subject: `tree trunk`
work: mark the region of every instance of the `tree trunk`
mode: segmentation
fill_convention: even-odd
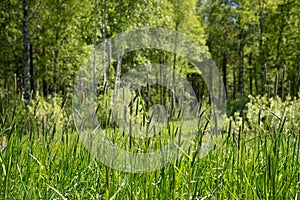
[[[285,94],[284,87],[285,79],[286,67],[284,64],[282,76],[281,87],[282,88],[281,95],[282,99],[285,99]]]
[[[23,0],[23,33],[24,51],[23,49],[24,57],[24,98],[26,101],[26,103],[29,103],[30,99],[29,82],[29,78],[28,61],[28,29],[27,31],[28,25],[27,27],[28,19],[28,15],[27,0]]]
[[[105,55],[106,53],[106,42],[104,42],[106,38],[106,0],[102,0],[102,27],[101,32],[102,36],[103,48],[102,56],[103,78],[103,86],[105,87],[107,83],[106,65]],[[104,89],[105,91],[105,88]]]
[[[252,68],[252,53],[250,53],[249,56],[248,60],[249,59],[248,63],[249,65],[250,70],[249,68],[249,83],[250,91],[250,95],[253,95],[253,82],[252,71],[253,73]]]
[[[59,50],[58,52],[58,47],[56,47],[56,50],[54,52],[54,69],[53,73],[54,71],[53,80],[53,89],[52,93],[53,97],[55,97],[57,92],[57,70],[58,72],[57,68],[58,58]]]
[[[235,99],[236,95],[236,81],[235,68],[233,68],[233,94],[232,98]]]
[[[46,78],[47,76],[47,68],[45,63],[43,66],[43,71],[45,74],[43,76],[42,80],[43,96],[46,97],[47,97],[48,93],[48,87]],[[42,50],[43,59],[44,58],[46,57],[46,51],[44,47]]]
[[[249,83],[250,91],[250,95],[253,95],[253,81],[252,74],[252,70],[250,67],[249,72]]]
[[[264,0],[260,0],[260,15],[259,22],[260,32],[259,43],[260,59],[260,67],[262,71],[262,80],[261,89],[261,93],[263,96],[265,89],[265,72],[264,61],[263,44],[263,12]]]
[[[243,73],[244,69],[244,40],[243,42],[244,36],[244,32],[242,29],[240,33],[240,37],[239,54],[240,59],[239,66],[239,71],[238,84],[239,92],[242,97],[244,96],[244,71]]]
[[[117,67],[116,72],[115,81],[114,96],[117,97],[118,93],[118,86],[121,74],[121,68],[122,62],[121,49],[119,36],[117,36],[118,41],[118,45],[117,60]],[[122,20],[122,0],[120,0],[120,11],[119,9],[120,14],[119,23],[122,24],[121,22]]]
[[[226,53],[223,53],[222,67],[223,75],[223,79],[225,92],[225,96],[227,96],[227,57]]]
[[[96,53],[97,37],[97,29],[98,13],[98,2],[99,1],[95,0],[94,18],[94,54],[93,71],[93,83],[94,97],[94,101],[96,101],[97,95],[97,80],[96,76],[97,72],[96,65],[96,59],[97,59],[96,55],[97,51]]]
[[[174,54],[173,63],[173,67],[172,82],[172,90],[175,91],[176,89],[176,81],[175,74],[176,66],[176,62],[177,58],[176,53],[175,53]],[[175,102],[175,95],[176,94],[172,93],[171,106],[171,114],[172,118],[174,114]],[[177,44],[177,32],[176,33],[175,44],[174,48],[174,52],[175,52],[176,52]],[[176,22],[176,26],[175,30],[177,31],[178,27],[178,25]]]
[[[33,58],[33,49],[31,43],[29,45],[30,52],[29,50],[30,64],[29,62],[30,68],[30,90],[33,97],[35,91],[34,82],[34,73]]]
[[[277,45],[276,52],[277,50],[276,61],[277,69],[279,72],[280,66],[280,59],[279,61],[280,55],[280,51],[282,39],[284,30],[287,24],[287,21],[288,19],[285,19],[285,15],[288,18],[289,18],[290,14],[290,10],[289,3],[285,4],[287,5],[282,5],[281,8],[280,13],[282,14],[280,23],[280,27],[277,40]],[[286,12],[285,14],[285,9],[287,6]]]
[[[277,70],[276,73],[274,84],[274,98],[276,98],[278,93],[278,75],[279,77],[278,72]]]

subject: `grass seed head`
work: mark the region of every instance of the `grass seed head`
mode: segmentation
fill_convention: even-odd
[[[2,152],[6,149],[7,145],[7,143],[6,136],[4,136],[2,137],[1,148]]]

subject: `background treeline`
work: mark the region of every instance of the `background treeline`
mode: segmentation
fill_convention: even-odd
[[[133,0],[70,0],[66,1],[58,0],[43,1],[39,0],[3,0],[0,4],[0,88],[1,98],[22,97],[28,100],[38,95],[46,97],[63,96],[71,92],[76,72],[92,52],[95,45],[99,44],[106,38],[112,37],[123,31],[146,27],[164,27],[181,32],[191,37],[208,51],[218,67],[222,75],[228,98],[242,100],[249,95],[288,96],[298,96],[300,81],[300,41],[299,20],[300,4],[299,0],[241,0],[237,1],[225,0],[159,0],[145,0],[141,1]],[[107,82],[113,82],[115,74],[119,65],[121,66],[121,74],[130,68],[139,64],[152,63],[166,64],[176,69],[187,77],[195,89],[199,97],[206,94],[205,85],[200,75],[183,59],[171,53],[148,49],[130,53],[107,69]]]

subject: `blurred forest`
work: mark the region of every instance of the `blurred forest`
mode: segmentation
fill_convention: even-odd
[[[300,0],[294,0],[186,0],[129,0],[66,0],[50,0],[46,1],[38,0],[2,0],[0,4],[0,93],[1,99],[23,98],[26,102],[37,97],[53,98],[66,96],[71,93],[76,73],[93,51],[95,47],[107,38],[111,38],[121,32],[138,28],[151,27],[163,27],[178,31],[192,38],[207,51],[216,64],[222,76],[226,90],[227,98],[235,105],[244,104],[250,94],[254,96],[261,95],[278,96],[284,99],[288,95],[298,97],[300,82]],[[207,93],[206,87],[200,74],[192,68],[188,62],[172,53],[146,49],[133,52],[122,58],[121,62],[113,61],[105,73],[104,80],[108,85],[112,85],[117,68],[120,64],[122,74],[131,67],[146,63],[162,63],[174,68],[186,76],[191,83],[199,98]]]

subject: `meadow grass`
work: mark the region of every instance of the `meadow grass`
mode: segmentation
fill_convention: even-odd
[[[300,119],[291,117],[287,112],[263,114],[253,115],[253,122],[242,115],[240,123],[237,123],[238,119],[229,119],[222,133],[218,137],[218,142],[206,156],[200,158],[198,149],[202,143],[197,138],[195,143],[176,160],[162,169],[145,173],[128,173],[112,169],[104,165],[93,157],[85,147],[79,143],[79,137],[74,124],[72,116],[68,110],[58,106],[58,110],[48,114],[38,116],[40,106],[35,105],[32,110],[20,105],[8,108],[1,106],[1,122],[0,136],[6,135],[7,139],[7,147],[0,155],[0,193],[1,199],[297,199],[300,191],[300,162],[299,158],[300,138],[299,128],[294,124]],[[117,143],[123,148],[128,148],[129,142],[122,137],[122,132],[109,128],[115,135],[119,135]],[[203,126],[199,129],[201,133],[205,132],[207,127]],[[158,142],[162,139],[157,137],[152,143]],[[296,109],[298,104],[291,104]],[[140,145],[148,145],[139,141]],[[202,122],[205,124],[205,117]]]

